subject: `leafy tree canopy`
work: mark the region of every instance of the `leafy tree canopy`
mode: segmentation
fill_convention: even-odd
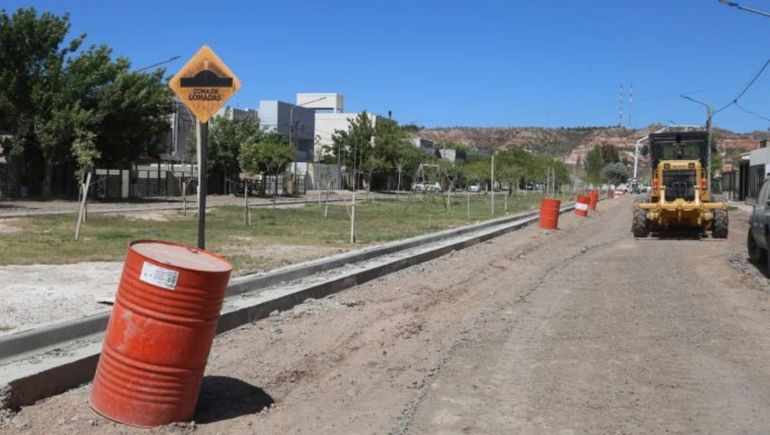
[[[40,14],[33,8],[22,8],[11,14],[5,10],[0,10],[0,84],[0,130],[12,136],[2,152],[21,159],[21,168],[44,167],[43,174],[27,174],[27,180],[43,180],[43,194],[49,193],[54,166],[69,161],[75,161],[81,175],[98,163],[116,165],[138,158],[141,153],[154,153],[160,135],[168,129],[167,116],[171,110],[171,98],[164,79],[162,69],[149,73],[130,71],[130,61],[122,57],[113,58],[112,52],[106,45],[91,46],[81,51],[86,34],[65,41],[70,28],[69,15]]]

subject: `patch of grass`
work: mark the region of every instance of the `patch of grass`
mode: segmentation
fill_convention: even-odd
[[[243,209],[236,207],[216,208],[207,215],[207,249],[222,253],[233,261],[236,275],[265,268],[265,258],[247,253],[254,246],[282,245],[342,249],[353,249],[359,246],[409,237],[469,223],[465,194],[455,194],[448,212],[441,196],[415,197],[410,200],[360,202],[357,206],[356,213],[357,245],[349,245],[349,217],[347,207],[339,204],[329,205],[328,217],[323,219],[323,208],[315,204],[296,208],[275,209],[267,208],[252,209],[252,226],[243,226]],[[72,215],[27,217],[19,220],[20,232],[0,235],[0,265],[21,264],[59,264],[86,261],[121,260],[125,255],[128,242],[139,239],[160,239],[195,245],[197,238],[197,220],[194,215],[168,214],[168,221],[151,221],[122,216],[91,214],[81,230],[81,241],[73,242],[74,220]],[[486,196],[472,196],[471,201],[471,222],[490,218],[490,199]],[[508,212],[513,213],[536,208],[541,196],[534,195],[509,198]],[[496,197],[496,218],[503,215],[504,199]],[[326,255],[330,249],[319,249],[318,257]]]

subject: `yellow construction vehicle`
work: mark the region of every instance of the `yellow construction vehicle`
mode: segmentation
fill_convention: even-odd
[[[646,237],[651,233],[661,233],[673,231],[692,231],[702,233],[710,231],[713,238],[726,238],[728,234],[728,215],[727,204],[718,200],[708,185],[708,133],[704,131],[672,132],[656,133],[649,135],[649,147],[652,169],[652,190],[647,196],[637,198],[634,207],[632,230],[635,237]]]

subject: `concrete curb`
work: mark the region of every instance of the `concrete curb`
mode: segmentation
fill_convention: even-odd
[[[433,233],[395,241],[372,247],[339,254],[324,258],[285,267],[268,272],[234,278],[227,287],[226,297],[237,295],[247,292],[306,277],[314,274],[422,245],[457,236],[537,214],[537,212],[527,212],[441,231]],[[0,367],[3,360],[50,347],[62,342],[69,341],[104,331],[106,328],[111,309],[100,313],[2,336],[0,336]]]
[[[538,212],[528,212],[378,246],[286,268],[263,274],[236,279],[228,288],[228,300],[236,305],[223,311],[218,326],[218,334],[268,316],[271,311],[289,309],[309,298],[320,298],[407,267],[439,257],[452,251],[462,249],[523,227],[538,220]],[[0,377],[0,408],[17,408],[78,386],[91,380],[97,364],[103,335],[109,316],[109,311],[91,316],[41,328],[0,337],[0,366],[4,370]],[[359,270],[295,288],[282,289],[249,296],[249,291],[303,278],[348,264]],[[433,243],[444,241],[451,238],[460,238],[404,257],[387,260],[381,264],[358,267],[353,264]],[[50,353],[48,361],[30,364],[25,358]],[[76,343],[75,348],[62,350],[55,346],[67,347],[64,342]],[[560,214],[575,209],[573,204],[561,208]]]

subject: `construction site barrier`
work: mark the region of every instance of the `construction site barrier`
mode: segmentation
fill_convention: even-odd
[[[589,198],[586,196],[578,196],[576,200],[575,209],[575,215],[582,217],[588,217],[589,202]]]
[[[542,198],[540,206],[539,227],[545,229],[558,229],[558,221],[560,210],[560,201],[555,199]]]
[[[111,420],[136,426],[149,427],[189,420],[193,417],[208,356],[216,331],[222,305],[232,268],[230,262],[206,251],[174,243],[158,241],[137,241],[130,244],[90,395],[90,404],[95,411]]]
[[[599,197],[599,192],[596,190],[591,190],[588,195],[589,201],[589,209],[593,211],[594,210],[596,210]]]

